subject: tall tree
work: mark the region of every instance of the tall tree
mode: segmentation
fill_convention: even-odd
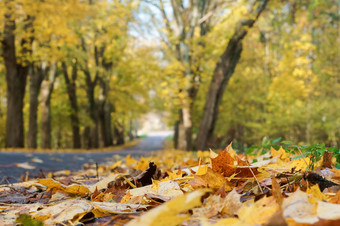
[[[73,148],[81,148],[80,129],[78,113],[78,104],[76,90],[77,89],[76,82],[78,75],[78,68],[76,60],[74,59],[73,63],[72,61],[72,66],[71,75],[69,75],[66,63],[62,61],[62,68],[67,90],[67,94],[70,102],[71,109],[71,113],[70,115],[72,127],[73,141]]]
[[[45,149],[50,149],[52,146],[52,137],[51,132],[52,134],[51,121],[51,99],[57,74],[57,67],[56,63],[52,63],[48,72],[48,76],[45,77],[45,79],[42,84],[42,109],[41,130],[41,147]]]
[[[199,131],[197,137],[195,148],[201,150],[205,148],[207,140],[213,135],[213,133],[218,115],[219,109],[220,104],[222,99],[225,88],[227,85],[230,78],[231,77],[240,58],[242,50],[242,41],[248,32],[248,29],[252,27],[264,9],[268,1],[269,0],[262,0],[260,1],[253,1],[249,10],[249,18],[240,20],[233,35],[230,40],[224,52],[220,57],[215,67],[214,72],[212,76],[210,85],[205,104],[202,120],[199,127]]]
[[[159,4],[151,3],[160,10],[162,17],[165,22],[165,28],[167,31],[167,37],[162,39],[163,40],[182,67],[181,74],[181,78],[185,82],[178,87],[178,95],[180,98],[180,103],[178,115],[178,120],[175,127],[176,131],[175,130],[175,147],[184,150],[188,150],[192,148],[192,110],[199,87],[200,83],[200,71],[197,65],[199,56],[195,55],[194,43],[197,41],[197,31],[201,37],[206,35],[209,26],[210,18],[220,1],[213,1],[209,0],[195,1],[171,0],[172,17],[169,16],[165,7],[165,2],[160,0]],[[169,19],[173,17],[173,21]]]
[[[29,127],[27,137],[27,147],[30,148],[37,148],[37,140],[38,128],[37,124],[38,112],[38,106],[39,102],[38,99],[42,82],[48,70],[46,63],[42,65],[32,65],[31,76],[30,74],[29,93],[30,98],[29,119]]]
[[[23,28],[26,36],[22,37],[19,45],[16,44],[16,34],[15,5],[13,0],[5,0],[5,6],[6,10],[4,18],[4,27],[2,44],[3,50],[3,57],[5,62],[7,87],[7,110],[6,133],[6,147],[24,147],[23,108],[23,103],[29,66],[28,58],[31,53],[31,46],[33,39],[32,20],[34,19],[29,15],[25,15],[24,24]],[[20,49],[20,52],[16,52],[16,49]]]

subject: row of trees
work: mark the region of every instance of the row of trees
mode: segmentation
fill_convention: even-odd
[[[181,149],[199,149],[222,146],[232,141],[241,145],[249,145],[260,142],[264,137],[276,138],[281,137],[286,140],[306,143],[319,142],[331,145],[339,145],[340,139],[339,87],[340,83],[339,68],[340,51],[339,14],[340,3],[334,0],[322,1],[313,0],[309,1],[296,0],[276,1],[184,1],[172,0],[168,4],[165,0],[152,5],[160,12],[153,15],[159,18],[159,26],[160,36],[163,43],[164,59],[171,67],[177,67],[176,73],[166,78],[168,85],[172,86],[172,103],[170,107],[176,127],[175,146]],[[167,10],[166,4],[172,10]]]
[[[339,3],[335,0],[320,1],[288,0],[277,1],[261,0],[245,1],[209,0],[191,1],[183,0],[99,1],[59,0],[33,1],[6,0],[0,2],[0,14],[4,21],[0,25],[1,50],[0,67],[0,141],[8,147],[22,147],[26,144],[29,148],[72,147],[94,148],[123,143],[126,135],[132,136],[133,121],[150,110],[168,112],[166,119],[175,129],[174,139],[175,147],[182,149],[203,149],[232,141],[247,145],[259,142],[264,136],[308,143],[321,142],[336,145],[340,142],[339,53],[340,24]]]
[[[84,1],[70,0],[25,1],[7,0],[0,3],[2,48],[1,71],[2,90],[7,83],[7,95],[2,104],[6,102],[6,107],[1,106],[2,129],[6,118],[6,147],[25,147],[25,131],[27,133],[27,148],[37,148],[39,143],[42,148],[60,147],[87,148],[94,148],[124,143],[125,133],[124,128],[129,128],[131,138],[135,119],[146,110],[145,103],[148,97],[148,91],[141,88],[141,83],[152,84],[152,80],[143,64],[133,61],[135,57],[142,59],[140,55],[148,56],[150,61],[155,62],[149,50],[142,47],[136,47],[136,39],[129,34],[129,23],[133,23],[133,14],[137,5],[132,1]],[[24,123],[24,118],[28,118],[28,125]],[[7,82],[2,81],[5,73]]]

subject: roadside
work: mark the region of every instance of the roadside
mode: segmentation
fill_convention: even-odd
[[[131,141],[127,141],[125,144],[121,145],[106,147],[102,148],[88,149],[73,149],[69,148],[63,149],[64,148],[56,149],[41,149],[17,148],[2,148],[1,147],[0,152],[23,152],[28,153],[26,152],[35,153],[65,153],[70,152],[68,153],[83,152],[102,152],[109,151],[107,152],[117,151],[128,148],[136,146],[139,142],[147,137],[148,136],[144,136],[140,138],[135,138],[135,139]]]
[[[52,172],[63,170],[68,170],[73,171],[80,170],[85,163],[94,164],[99,164],[113,159],[114,160],[129,155],[136,157],[149,155],[153,151],[162,150],[164,146],[164,140],[171,132],[157,132],[148,134],[148,137],[140,141],[137,145],[123,148],[118,150],[94,152],[93,151],[75,152],[64,152],[60,153],[56,152],[50,152],[46,153],[40,152],[0,152],[0,184],[17,182],[20,178],[21,175],[25,175],[27,171],[29,177],[36,177],[42,172],[45,174]]]

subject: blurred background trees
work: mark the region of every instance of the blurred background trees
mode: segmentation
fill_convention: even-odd
[[[123,144],[127,138],[133,139],[136,135],[138,121],[149,112],[159,112],[169,127],[174,129],[174,146],[181,149],[219,148],[232,141],[241,149],[260,141],[265,137],[273,139],[280,137],[285,140],[306,143],[325,143],[329,145],[340,145],[340,3],[336,0],[283,0],[279,1],[211,0],[194,1],[184,0],[134,0],[114,1],[5,0],[0,2],[0,147],[57,148],[95,148]]]

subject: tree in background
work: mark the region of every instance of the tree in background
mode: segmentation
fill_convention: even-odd
[[[33,23],[34,17],[27,12],[25,10],[24,6],[18,6],[15,1],[7,0],[3,2],[4,12],[4,22],[2,44],[2,53],[5,64],[6,70],[7,98],[7,109],[6,132],[6,147],[24,147],[24,130],[23,113],[24,97],[31,53],[32,52],[33,30]]]
[[[231,76],[233,75],[235,68],[240,58],[242,50],[242,42],[244,38],[248,32],[248,29],[252,27],[262,12],[265,8],[268,1],[264,0],[259,2],[256,6],[257,1],[255,1],[250,5],[250,9],[248,11],[248,19],[241,19],[238,23],[236,27],[235,32],[229,41],[227,46],[225,50],[219,59],[217,63],[210,83],[210,87],[208,91],[202,119],[199,127],[196,142],[195,148],[202,150],[206,147],[206,141],[212,138],[219,111],[219,108],[221,103],[225,88],[227,85]]]

